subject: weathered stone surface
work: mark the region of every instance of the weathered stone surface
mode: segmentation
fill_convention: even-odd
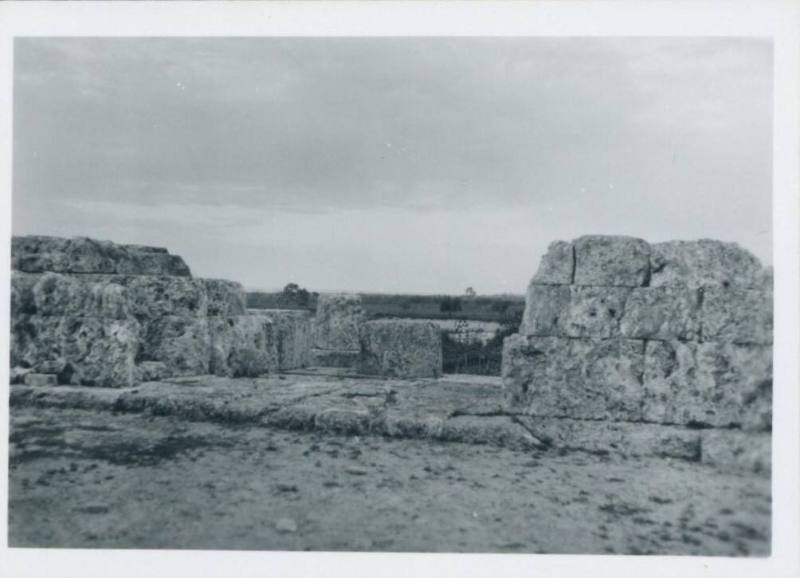
[[[120,283],[124,283],[127,289],[128,305],[130,313],[140,320],[157,319],[169,316],[178,316],[196,318],[203,318],[207,315],[208,307],[207,292],[202,281],[184,277],[152,276],[128,276],[119,278]]]
[[[763,286],[764,272],[758,259],[737,244],[707,239],[694,241],[674,241],[652,244],[650,286],[687,286],[693,288],[708,286],[724,286],[759,287]]]
[[[64,317],[61,326],[64,341],[63,352],[66,363],[64,368],[59,374],[59,381],[66,384],[110,387],[128,387],[135,384],[135,362],[139,341],[139,324],[134,320],[119,320],[115,319]]]
[[[562,241],[554,241],[548,247],[547,252],[542,258],[538,268],[531,282],[535,284],[561,284],[568,285],[572,283],[575,261],[573,247],[571,243]]]
[[[30,368],[16,367],[11,367],[9,376],[10,380],[10,384],[19,384],[23,383],[26,375],[32,371]]]
[[[575,253],[575,265],[574,284],[585,285],[639,287],[645,285],[649,277],[650,261],[650,246],[643,240],[631,237],[590,235],[579,238],[573,242]]]
[[[360,373],[400,378],[423,377],[439,377],[442,372],[442,345],[440,329],[434,323],[408,320],[392,320],[372,320],[363,324],[361,331],[361,353],[359,367]]]
[[[685,340],[695,340],[699,338],[700,330],[699,310],[700,302],[700,293],[696,290],[680,287],[648,287],[632,289],[624,306],[624,315],[620,323],[620,334],[626,337],[633,338],[668,340],[676,339]]]
[[[31,368],[34,372],[58,374],[58,382],[86,385],[100,385],[108,387],[119,387],[132,385],[134,360],[137,348],[139,327],[135,320],[104,319],[95,317],[50,317],[25,315],[12,320],[11,359],[12,366]]]
[[[208,317],[183,317],[170,315],[146,321],[142,324],[142,338],[137,361],[160,361],[166,365],[171,376],[190,375],[200,375],[209,373],[209,363],[211,355],[211,344]]]
[[[552,448],[583,451],[594,453],[612,453],[630,456],[655,456],[696,461],[700,459],[701,443],[700,432],[680,427],[636,423],[519,416],[517,419],[536,437]]]
[[[544,285],[531,283],[526,294],[526,303],[522,323],[520,327],[520,333],[524,335],[545,336],[557,336],[561,334],[562,319],[567,315],[571,298],[570,287],[565,285]]]
[[[23,381],[24,385],[33,386],[53,386],[58,384],[57,375],[53,374],[37,373],[31,373],[33,372],[24,374]]]
[[[145,382],[156,381],[174,376],[167,363],[159,361],[139,361],[135,367],[135,382]]]
[[[12,271],[11,276],[10,297],[11,303],[10,312],[12,317],[20,315],[37,313],[34,299],[33,288],[38,280],[39,275],[16,271]]]
[[[560,318],[561,334],[570,337],[588,337],[607,338],[617,336],[619,332],[619,321],[622,316],[630,289],[622,287],[584,287],[572,286],[570,290],[570,301],[567,313]]]
[[[221,279],[201,279],[202,283],[205,287],[207,294],[207,314],[210,316],[225,316],[242,315],[246,313],[246,294],[243,287],[240,283]]]
[[[36,281],[31,289],[33,308],[38,315],[51,316],[103,317],[117,319],[126,319],[129,314],[127,289],[114,281],[113,277],[90,279],[79,276],[54,273],[36,275]]]
[[[547,337],[530,337],[515,335],[505,339],[503,354],[503,382],[507,398],[507,406],[510,411],[545,417],[566,417],[586,419],[604,419],[636,421],[641,420],[642,387],[641,380],[644,357],[644,345],[642,341],[617,339],[609,340],[575,339]]]
[[[311,312],[304,310],[267,310],[249,309],[247,313],[255,315],[263,315],[272,321],[275,333],[278,361],[280,370],[297,369],[307,367],[311,364]]]
[[[241,315],[236,316],[208,318],[211,338],[211,352],[209,369],[214,375],[233,377],[254,377],[275,371],[278,367],[276,343],[271,320],[261,315]]]
[[[12,237],[12,269],[29,272],[94,273],[116,273],[146,275],[165,275],[190,276],[189,269],[181,258],[155,248],[130,245],[120,245],[109,242],[80,237],[70,239],[44,236]]]
[[[702,321],[702,338],[706,341],[724,341],[738,343],[772,344],[773,324],[773,295],[771,290],[713,286],[703,290]]]
[[[772,352],[769,346],[669,341],[649,341],[646,346],[644,381],[644,420],[660,423],[691,424],[722,427],[743,426],[756,429],[763,428],[771,419]]]
[[[734,430],[704,430],[702,434],[702,462],[724,471],[742,471],[758,473],[769,476],[771,472],[771,449],[772,435],[768,433],[743,432]]]
[[[437,432],[436,439],[447,441],[476,444],[484,444],[521,449],[543,449],[543,444],[525,428],[506,416],[458,416],[446,420],[442,424],[441,430]]]
[[[61,318],[55,317],[45,317],[33,315],[19,315],[11,318],[10,347],[10,362],[11,366],[36,369],[40,371],[43,364],[64,366],[63,350],[64,342],[61,329]]]
[[[313,345],[320,349],[343,350],[359,350],[359,330],[366,319],[360,296],[352,294],[327,294],[319,296],[316,313],[313,324]]]
[[[350,369],[357,370],[360,360],[360,351],[356,350],[337,350],[312,348],[310,352],[310,366],[317,367]]]

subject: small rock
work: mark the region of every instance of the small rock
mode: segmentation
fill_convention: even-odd
[[[351,467],[344,470],[348,473],[352,475],[359,475],[359,476],[368,474],[368,470],[364,468],[358,467]]]
[[[295,485],[283,484],[278,484],[277,483],[276,488],[279,492],[297,492],[298,490],[297,486]]]
[[[276,530],[282,533],[292,533],[296,532],[298,528],[296,522],[290,518],[280,518],[275,525]]]

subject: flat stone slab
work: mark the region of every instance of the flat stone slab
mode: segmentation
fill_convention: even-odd
[[[335,374],[303,374],[298,373],[234,379],[209,375],[175,378],[122,389],[73,386],[45,387],[14,385],[9,389],[12,415],[15,407],[45,407],[91,409],[97,411],[152,414],[199,422],[213,422],[340,435],[420,439],[488,445],[535,451],[585,451],[598,454],[611,453],[634,456],[654,456],[706,463],[716,468],[769,475],[770,434],[729,430],[698,430],[679,426],[512,415],[502,411],[503,391],[498,377],[456,376],[436,379],[394,380],[363,378],[348,378]]]

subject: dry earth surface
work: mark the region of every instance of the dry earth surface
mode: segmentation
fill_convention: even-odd
[[[437,441],[275,430],[270,428],[182,420],[176,417],[64,408],[24,406],[12,408],[10,449],[9,544],[16,547],[162,548],[361,551],[582,553],[597,554],[769,555],[770,534],[770,480],[765,477],[720,472],[703,464],[656,458],[625,459],[621,456],[508,448]]]

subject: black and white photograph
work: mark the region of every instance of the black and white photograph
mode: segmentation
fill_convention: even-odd
[[[798,386],[778,377],[779,324],[797,312],[776,302],[784,259],[798,258],[776,231],[776,76],[776,39],[756,34],[286,34],[141,34],[19,34],[7,39],[12,50],[8,283],[7,546],[12,551],[108,550],[345,553],[576,555],[626,558],[671,557],[769,561],[780,538],[775,493],[784,462],[773,443],[778,391]]]

